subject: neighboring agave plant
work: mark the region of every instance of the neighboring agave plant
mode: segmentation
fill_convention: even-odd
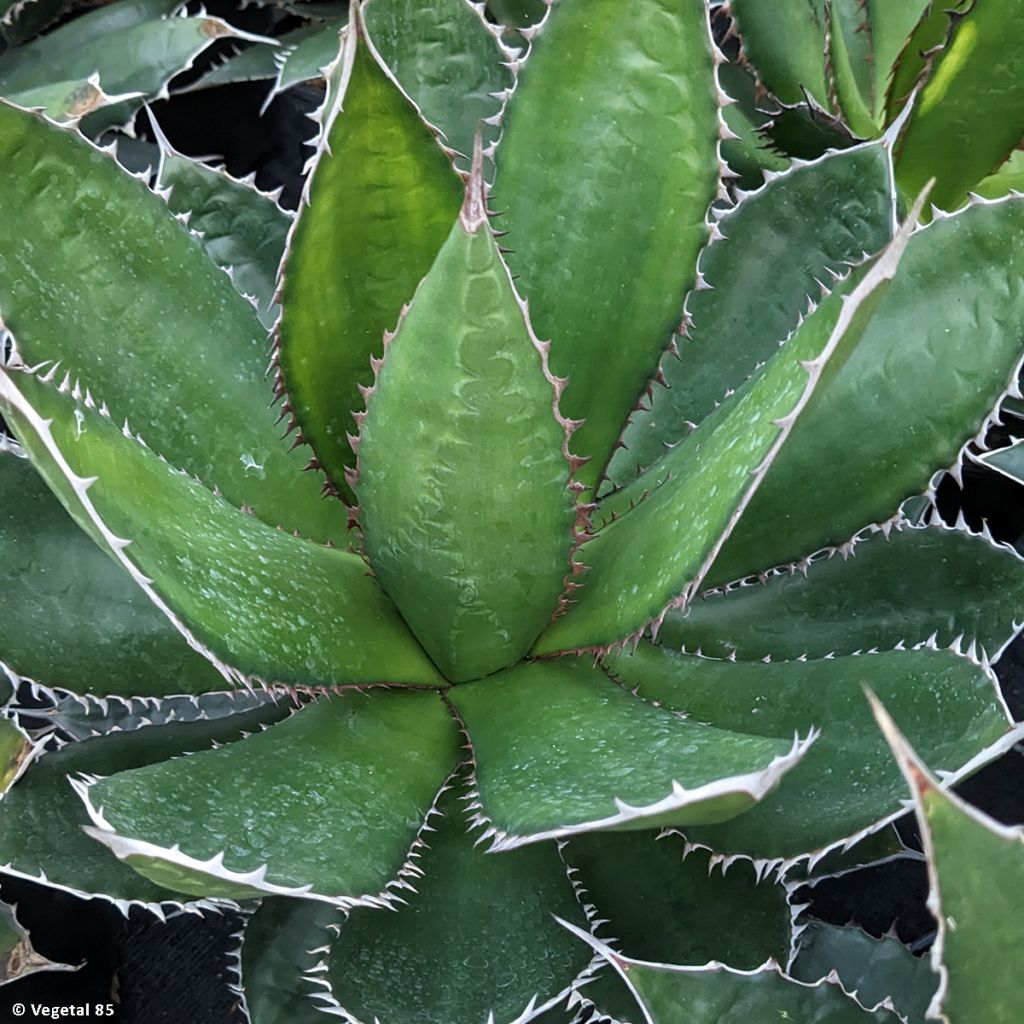
[[[0,103],[0,411],[16,438],[0,451],[2,655],[13,738],[0,830],[3,872],[155,912],[239,902],[247,913],[238,987],[256,1024],[336,1014],[352,1022],[692,1022],[917,1020],[928,1001],[950,1021],[1009,1020],[1006,993],[978,984],[979,957],[942,924],[931,973],[897,941],[809,924],[790,895],[809,877],[904,853],[891,823],[904,811],[905,784],[864,693],[869,688],[948,788],[1021,740],[990,666],[1018,631],[1024,574],[1015,550],[939,518],[932,504],[939,476],[984,453],[1003,402],[1015,402],[1024,333],[1024,205],[1017,195],[931,211],[902,153],[924,118],[963,126],[956,102],[909,102],[869,140],[767,173],[756,191],[737,190],[723,157],[726,66],[703,0],[550,0],[539,24],[522,5],[522,55],[465,0],[354,2],[328,65],[316,147],[297,217],[248,184],[180,155],[162,138],[152,191],[73,127],[11,102]],[[925,175],[951,206],[994,165],[951,173],[942,161]],[[951,20],[988,45],[996,36],[981,6]],[[937,859],[968,906],[978,881]],[[908,775],[935,807],[950,799],[916,767]],[[1006,2],[1006,34],[1022,20]]]

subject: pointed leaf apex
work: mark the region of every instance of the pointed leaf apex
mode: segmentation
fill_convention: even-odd
[[[488,223],[486,187],[483,170],[484,160],[481,128],[478,123],[475,135],[471,168],[466,181],[465,197],[459,217],[460,224],[468,234],[474,234]]]

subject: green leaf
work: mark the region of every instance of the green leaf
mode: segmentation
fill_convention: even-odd
[[[922,649],[809,661],[732,663],[681,655],[642,642],[635,653],[609,659],[609,670],[644,698],[698,721],[781,741],[817,726],[821,735],[777,791],[736,820],[711,827],[685,827],[686,839],[721,854],[783,863],[817,857],[856,833],[872,831],[901,812],[902,781],[894,767],[886,764],[884,741],[875,726],[864,692],[866,685],[878,692],[900,715],[923,750],[947,772],[965,776],[1016,743],[1020,730],[1010,732],[994,675],[988,667],[948,650]]]
[[[930,885],[929,908],[938,922],[938,933],[931,951],[931,965],[940,977],[939,989],[928,1010],[928,1019],[946,1022],[983,1021],[993,1024],[1011,1024],[1019,1019],[1020,1002],[1017,981],[998,969],[1019,939],[1021,913],[1018,883],[1024,875],[1024,831],[1003,826],[939,785],[880,704],[876,703],[876,714],[912,791],[928,865]]]
[[[1024,192],[1024,150],[1017,149],[997,171],[982,180],[970,191],[986,199],[1000,199],[1014,192],[1020,193]]]
[[[369,682],[438,683],[439,677],[385,595],[370,580],[361,557],[287,535],[237,510],[117,428],[106,416],[30,373],[0,369],[0,408],[45,479],[79,523],[128,573],[195,648],[208,656],[230,682],[246,685],[251,674],[269,682],[305,684]]]
[[[127,93],[153,98],[165,92],[166,85],[174,75],[190,67],[195,59],[216,40],[231,37],[255,40],[260,39],[235,29],[219,18],[205,17],[156,18],[132,23],[100,34],[93,25],[79,27],[90,15],[86,15],[33,42],[0,56],[0,94],[7,96],[48,85],[55,81],[84,80],[97,73],[103,88],[112,93]],[[141,103],[136,99],[90,115],[83,127],[87,134],[94,135],[125,120]],[[130,0],[133,15],[140,9]]]
[[[778,350],[778,345],[793,332],[806,310],[808,296],[818,294],[831,273],[844,273],[847,264],[860,260],[864,251],[878,252],[890,239],[895,225],[895,191],[888,143],[873,143],[825,156],[809,164],[795,164],[787,174],[771,175],[765,185],[716,217],[719,237],[700,255],[700,273],[708,288],[693,291],[688,298],[685,336],[677,340],[678,359],[668,355],[660,365],[665,386],[653,385],[648,407],[634,413],[622,439],[626,447],[615,453],[607,475],[619,486],[636,476],[637,468],[649,466],[686,433],[686,423],[697,424]]]
[[[341,42],[340,36],[346,29],[338,24],[330,24],[310,31],[308,35],[297,43],[292,51],[287,53],[280,62],[280,68],[273,88],[267,99],[266,104],[275,96],[301,83],[324,78],[324,70],[337,60]]]
[[[83,693],[133,695],[197,693],[224,688],[222,678],[207,660],[191,648],[130,577],[88,538],[62,507],[27,460],[8,453],[0,455],[0,600],[4,612],[0,619],[0,656],[14,671],[44,683]]]
[[[905,527],[871,533],[857,542],[796,565],[764,581],[708,594],[681,612],[670,612],[659,631],[659,643],[714,657],[736,657],[747,661],[771,656],[777,659],[816,658],[874,648],[891,649],[902,642],[911,645],[933,636],[940,645],[948,645],[962,634],[966,646],[975,641],[995,660],[1017,631],[1024,594],[1024,563],[1013,549],[983,536],[939,526],[919,528]]]
[[[921,6],[920,0],[911,0],[905,5],[885,5],[890,7],[903,6],[908,20],[910,15],[916,11],[919,15],[917,22],[909,33],[892,66],[886,96],[886,123],[893,122],[904,108],[915,88],[926,80],[933,63],[933,59],[947,41],[951,24],[950,11],[965,5],[959,0],[954,0],[952,7],[935,0],[929,0],[923,11],[918,10]],[[878,0],[879,8],[884,4],[884,0]]]
[[[723,107],[722,116],[735,138],[723,140],[720,147],[722,156],[731,171],[739,175],[737,188],[752,190],[762,186],[765,171],[781,172],[789,168],[791,161],[774,150],[757,130],[770,120],[769,116],[758,109],[755,81],[741,64],[723,63],[718,70],[720,83],[726,95],[736,101]]]
[[[383,333],[394,327],[402,307],[430,267],[457,214],[462,187],[446,155],[409,100],[396,85],[360,28],[347,32],[342,57],[342,85],[336,100],[342,108],[325,110],[326,131],[282,268],[282,318],[278,330],[279,387],[288,389],[286,406],[332,484],[350,500],[355,500],[345,478],[356,462],[346,436],[355,431],[352,411],[362,407],[360,388],[372,384],[371,359],[381,355]]]
[[[454,1021],[505,1024],[533,1017],[527,1011],[557,1002],[589,960],[589,951],[558,926],[552,915],[566,917],[585,928],[585,921],[554,842],[491,856],[480,851],[468,833],[458,792],[451,788],[439,798],[439,816],[430,818],[432,829],[417,856],[415,891],[403,897],[406,904],[393,914],[357,909],[349,915],[329,956],[325,975],[337,1006],[354,1019],[399,1024],[450,1024]]]
[[[229,272],[235,288],[242,294],[251,298],[264,325],[271,327],[279,313],[273,300],[278,269],[292,218],[276,203],[276,196],[260,192],[251,181],[240,181],[223,170],[210,167],[181,155],[161,137],[160,162],[155,186],[165,192],[169,208],[177,215],[187,215],[189,229],[200,233],[203,246],[217,265]]]
[[[576,876],[599,919],[607,919],[606,931],[615,937],[617,947],[632,957],[686,964],[720,961],[742,969],[755,969],[771,957],[782,962],[790,947],[790,913],[784,886],[763,880],[750,862],[734,864],[725,873],[703,850],[687,853],[679,836],[644,832],[606,833],[576,836],[569,841],[563,856],[577,871]]]
[[[220,749],[117,774],[79,789],[95,827],[87,831],[143,876],[167,888],[196,895],[242,898],[269,893],[318,897],[346,907],[362,904],[386,908],[405,885],[403,869],[411,846],[436,793],[457,761],[457,732],[450,714],[436,694],[377,689],[368,693],[348,691],[312,703],[273,728]]]
[[[784,103],[796,104],[805,100],[805,91],[823,108],[830,108],[829,97],[825,79],[826,19],[824,0],[779,0],[771,5],[759,0],[731,0],[729,7],[731,16],[742,39],[743,55],[753,65],[757,75],[766,88]]]
[[[22,44],[48,27],[65,13],[72,5],[73,0],[0,0],[0,37],[11,46]]]
[[[812,920],[802,926],[796,945],[796,955],[788,971],[797,980],[813,983],[825,978],[834,970],[845,991],[856,992],[858,1001],[867,1006],[879,1006],[887,997],[907,1024],[924,1024],[926,1011],[939,982],[927,957],[916,957],[898,939],[891,937],[873,938],[856,927],[839,927]]]
[[[706,213],[718,190],[718,97],[714,74],[716,55],[703,0],[681,0],[667,5],[661,0],[559,0],[539,30],[506,115],[506,126],[497,157],[495,202],[502,229],[508,230],[509,264],[529,305],[538,336],[552,340],[551,369],[569,380],[562,409],[568,417],[587,420],[574,439],[576,453],[592,459],[579,478],[593,488],[614,447],[621,428],[678,324],[697,255],[709,236]]]
[[[311,900],[266,897],[246,923],[241,951],[240,981],[250,1024],[322,1024],[324,1018],[319,1002],[312,1001],[319,993],[305,973],[315,969],[333,935],[344,919],[341,911],[333,905]]]
[[[1024,257],[1024,201],[1007,200],[997,204],[977,205],[914,233],[895,280],[880,301],[873,318],[846,358],[831,365],[775,464],[705,580],[710,587],[797,560],[820,548],[841,544],[866,524],[888,519],[903,499],[921,491],[937,471],[956,463],[963,444],[980,431],[994,405],[1016,376],[1024,327],[1024,290],[1014,265]]]
[[[27,735],[14,719],[7,717],[0,717],[0,796],[8,790],[24,773],[42,749]]]
[[[969,190],[1006,160],[1024,133],[1024,8],[1017,2],[973,4],[955,23],[949,43],[936,57],[928,80],[918,95],[897,152],[897,180],[906,194],[913,195],[932,178],[937,179],[931,199],[939,208],[952,209],[961,204]],[[985,117],[976,117],[978,110],[985,110]]]
[[[828,0],[824,15],[828,22],[828,51],[830,79],[829,86],[846,122],[855,134],[863,138],[870,138],[877,134],[878,126],[875,120],[873,106],[873,65],[874,59],[867,4],[861,0]]]
[[[502,25],[518,28],[535,24],[541,20],[546,12],[547,6],[544,0],[488,0],[487,7],[497,22]]]
[[[157,904],[175,898],[129,869],[83,832],[90,820],[84,806],[68,782],[69,774],[106,774],[131,769],[238,739],[240,734],[287,715],[290,707],[283,702],[219,721],[167,725],[132,733],[115,733],[62,747],[37,759],[0,801],[1,860],[3,873],[30,879],[83,896],[97,895],[116,902],[126,911],[129,901]]]
[[[0,315],[16,336],[21,355],[29,365],[54,359],[98,401],[104,401],[119,423],[126,418],[158,453],[216,488],[235,505],[247,504],[272,527],[281,524],[321,541],[346,539],[344,509],[321,500],[319,482],[300,472],[305,460],[299,452],[287,452],[268,406],[272,392],[266,380],[266,335],[249,304],[235,292],[226,276],[212,267],[199,242],[184,231],[162,201],[122,171],[111,156],[96,151],[70,131],[61,130],[28,113],[0,103],[0,159],[6,171],[0,193]]]
[[[586,660],[556,660],[523,665],[484,680],[453,688],[446,694],[462,718],[474,754],[477,807],[495,839],[491,849],[507,850],[526,843],[590,831],[651,829],[662,825],[727,821],[761,801],[806,754],[810,740],[794,740],[795,729],[785,737],[773,738],[701,724],[709,719],[688,721],[631,695]]]
[[[198,77],[195,81],[179,90],[184,93],[224,85],[246,82],[278,79],[283,65],[298,45],[321,31],[318,27],[306,26],[277,37],[278,47],[255,44],[229,56]],[[337,44],[335,43],[333,56],[337,55]]]
[[[566,426],[556,410],[560,386],[547,369],[547,347],[537,342],[487,223],[481,154],[479,148],[463,211],[387,347],[362,424],[356,489],[364,519],[364,543],[374,572],[446,678],[457,682],[484,676],[521,660],[550,620],[568,572],[575,517]]]
[[[25,108],[43,110],[51,119],[61,122],[76,122],[93,111],[120,101],[125,96],[109,96],[101,87],[98,75],[91,75],[88,79],[57,82],[10,94],[9,100]]]
[[[76,971],[81,965],[71,965],[52,962],[35,951],[32,945],[28,931],[19,923],[15,915],[15,908],[4,904],[0,904],[0,986],[40,971]]]
[[[887,89],[897,61],[908,45],[909,38],[927,9],[931,0],[902,0],[898,3],[893,3],[888,0],[867,0],[868,22],[873,58],[872,68],[873,78],[874,113],[876,120],[882,119],[885,113]],[[940,3],[933,6],[941,9],[944,5]],[[904,68],[903,73],[910,69]]]
[[[367,30],[385,63],[422,111],[427,121],[441,129],[451,147],[468,157],[472,153],[474,136],[481,121],[486,146],[497,141],[499,125],[486,122],[496,120],[502,106],[499,98],[512,84],[512,76],[505,64],[513,56],[501,45],[499,31],[487,23],[477,6],[467,0],[372,0],[365,9]]]
[[[683,606],[696,593],[703,578],[765,480],[771,480],[776,462],[832,365],[848,361],[894,275],[920,207],[920,201],[905,226],[868,271],[845,283],[843,292],[832,293],[808,315],[775,357],[697,428],[629,486],[613,493],[603,504],[629,513],[598,532],[580,551],[580,560],[590,568],[582,588],[574,594],[574,605],[543,634],[537,646],[538,653],[610,645],[653,622],[655,629],[671,606]]]
[[[685,967],[635,960],[621,955],[579,929],[567,923],[566,927],[588,944],[615,969],[640,1007],[637,1024],[692,1024],[706,1021],[718,1024],[746,1024],[753,1021],[792,1021],[801,1024],[895,1024],[897,1017],[886,1010],[867,1011],[839,986],[827,980],[813,986],[798,982],[784,974],[773,961],[752,972],[745,972],[717,963],[701,967]]]
[[[41,54],[56,63],[71,58],[80,47],[92,44],[114,33],[169,16],[184,7],[184,0],[118,0],[87,12],[46,35],[44,46],[42,40],[7,51],[0,62],[3,66],[30,63],[25,57]],[[2,17],[5,22],[13,18],[17,26],[20,15],[28,15],[37,7],[49,7],[49,0],[32,0],[20,11],[20,4],[16,0]]]
[[[1024,484],[1024,439],[1018,439],[1005,446],[980,453],[972,456],[974,461],[986,467],[1015,482]]]

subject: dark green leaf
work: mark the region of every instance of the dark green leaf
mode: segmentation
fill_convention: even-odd
[[[29,933],[18,921],[15,915],[15,908],[4,904],[0,904],[0,986],[39,971],[74,971],[81,967],[52,962],[36,952],[31,943]]]
[[[496,837],[492,849],[506,849],[543,839],[599,830],[640,830],[664,825],[726,821],[760,802],[805,755],[809,743],[794,741],[795,730],[775,739],[703,724],[709,717],[689,721],[634,697],[587,661],[562,659],[520,666],[484,680],[454,688],[447,694],[462,718],[473,749],[480,814]]]
[[[167,888],[196,895],[235,898],[274,893],[317,896],[344,905],[388,906],[405,883],[401,875],[410,847],[439,788],[457,761],[457,733],[451,716],[436,694],[375,690],[367,694],[349,691],[319,700],[270,729],[223,748],[110,776],[80,790],[95,826],[89,832],[141,875]]]
[[[902,0],[898,3],[893,3],[889,0],[867,0],[868,22],[873,57],[872,70],[873,78],[874,112],[876,119],[884,118],[887,89],[897,60],[908,45],[908,39],[932,0]],[[936,7],[941,8],[944,4],[938,3]]]
[[[718,189],[718,99],[713,72],[716,57],[703,0],[632,0],[559,0],[538,34],[507,112],[505,133],[497,157],[495,208],[502,212],[499,225],[508,231],[509,260],[540,337],[552,340],[552,370],[569,378],[563,408],[568,417],[587,420],[573,441],[577,454],[592,457],[579,478],[595,487],[623,424],[681,319],[684,295],[693,282],[694,259],[708,238],[706,212]]]

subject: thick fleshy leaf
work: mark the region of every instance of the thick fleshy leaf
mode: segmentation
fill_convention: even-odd
[[[188,92],[235,83],[278,79],[281,68],[298,45],[320,30],[315,27],[306,26],[277,37],[278,46],[252,45],[218,63],[180,91]]]
[[[812,986],[799,982],[785,975],[775,963],[769,961],[756,971],[744,972],[715,962],[702,967],[682,967],[636,960],[620,955],[576,928],[572,932],[588,943],[614,967],[638,1004],[637,1024],[693,1024],[706,1021],[718,1024],[747,1024],[751,1022],[790,1021],[806,1024],[896,1024],[898,1018],[888,1010],[867,1011],[837,985],[827,981]]]
[[[1015,266],[1024,258],[1024,200],[1008,199],[995,204],[977,204],[950,218],[937,221],[912,236],[896,277],[849,357],[835,364],[813,396],[782,452],[707,577],[707,585],[716,585],[797,560],[818,549],[843,543],[865,524],[887,519],[905,498],[924,489],[935,472],[954,464],[964,443],[978,432],[1002,393],[1016,380],[1024,322],[1024,287]]]
[[[232,283],[239,292],[252,298],[263,323],[269,328],[277,317],[277,309],[273,302],[278,267],[283,253],[291,219],[277,204],[274,196],[260,192],[251,182],[235,179],[226,172],[184,157],[162,140],[160,164],[156,184],[166,195],[168,206],[178,215],[188,215],[188,228],[200,233],[203,246],[216,264],[230,273]]]
[[[82,80],[61,81],[32,88],[22,92],[14,92],[8,98],[23,108],[43,110],[50,119],[61,122],[74,122],[96,110],[120,101],[123,97],[108,95],[100,85],[98,74]]]
[[[38,758],[0,801],[0,863],[5,873],[36,880],[82,895],[99,894],[111,900],[156,903],[176,897],[133,872],[83,832],[90,818],[67,778],[74,773],[107,774],[152,764],[189,752],[207,749],[211,744],[237,741],[240,735],[289,714],[289,704],[283,702],[220,721],[168,725],[133,733],[117,733],[68,745]]]
[[[795,730],[785,737],[773,738],[702,724],[707,718],[688,721],[631,695],[586,660],[556,660],[520,666],[490,678],[451,689],[447,696],[462,718],[474,755],[478,810],[496,837],[492,849],[506,849],[543,839],[602,830],[630,831],[673,825],[726,821],[760,802],[806,754],[810,740],[794,741]]]
[[[398,88],[361,29],[347,32],[342,55],[341,84],[336,100],[341,109],[325,109],[326,136],[307,187],[306,198],[290,238],[283,268],[277,359],[288,397],[286,406],[334,487],[353,500],[345,478],[356,462],[346,437],[355,430],[352,412],[363,407],[359,387],[372,384],[371,358],[381,355],[383,333],[394,327],[401,309],[431,265],[457,214],[462,188],[448,158],[412,104]]]
[[[106,416],[30,373],[0,369],[0,408],[45,479],[79,523],[128,573],[197,650],[204,652],[229,681],[244,684],[251,674],[269,682],[306,684],[367,682],[434,683],[440,679],[392,605],[371,580],[360,557],[287,535],[236,509],[118,429]]]
[[[766,185],[717,217],[720,237],[701,254],[700,271],[707,288],[692,292],[688,298],[686,336],[677,340],[678,359],[670,354],[661,361],[665,387],[654,384],[648,406],[634,413],[622,439],[625,446],[612,459],[608,475],[618,486],[630,481],[640,467],[647,467],[687,433],[687,424],[698,424],[762,364],[770,359],[807,311],[808,296],[817,296],[830,273],[845,273],[847,264],[859,261],[864,252],[877,252],[889,241],[895,226],[895,197],[888,143],[874,143],[827,155],[809,164],[796,164],[788,173],[770,177]]]
[[[890,935],[877,940],[856,927],[840,927],[812,920],[802,926],[796,945],[795,957],[789,967],[790,974],[797,980],[813,983],[825,978],[834,970],[844,989],[856,993],[858,1001],[867,1006],[876,1006],[889,999],[898,1014],[906,1018],[907,1024],[925,1024],[925,1015],[939,981],[931,967],[929,957],[915,957],[903,943]]]
[[[963,1021],[985,1021],[994,1024],[1012,1024],[1019,1019],[1020,1003],[1018,987],[1011,976],[993,967],[1002,963],[1019,940],[1021,913],[1020,881],[1024,876],[1024,830],[1003,826],[947,790],[939,787],[918,755],[920,748],[912,749],[884,708],[877,706],[876,713],[911,788],[929,867],[930,891],[928,906],[938,923],[938,933],[931,951],[931,964],[942,980],[928,1011],[928,1019],[950,1024]],[[902,717],[896,712],[895,718],[902,727]]]
[[[39,971],[69,971],[78,970],[77,966],[52,962],[35,951],[31,943],[29,933],[18,921],[15,915],[15,908],[0,903],[0,986]]]
[[[893,707],[923,750],[948,773],[961,772],[968,763],[974,770],[1014,744],[1020,730],[1011,733],[992,670],[954,652],[926,649],[816,660],[766,663],[717,661],[681,655],[642,642],[635,653],[612,658],[609,669],[642,697],[696,720],[779,740],[818,726],[822,735],[775,793],[736,820],[711,827],[685,827],[686,839],[725,855],[744,855],[765,861],[787,861],[817,854],[901,811],[903,784],[895,767],[886,761],[884,741],[873,720],[863,689],[869,686]]]
[[[921,528],[906,527],[872,533],[848,549],[830,551],[827,556],[794,566],[791,571],[724,592],[714,592],[692,603],[685,612],[668,613],[657,638],[664,645],[716,657],[792,659],[805,656],[813,658],[914,644],[934,636],[939,645],[947,645],[962,635],[966,646],[975,640],[994,660],[1017,631],[1024,605],[1024,560],[1009,546],[940,525]]]
[[[929,5],[930,0],[902,0],[898,3],[892,3],[887,0],[867,0],[868,22],[873,58],[871,67],[874,80],[873,93],[874,98],[873,107],[876,118],[881,119],[884,115],[887,90],[896,62],[908,44],[908,40]]]
[[[488,0],[487,7],[499,24],[503,25],[518,28],[535,24],[541,20],[546,12],[547,6],[544,0]]]
[[[345,540],[344,510],[321,499],[319,483],[309,474],[302,475],[303,455],[287,451],[268,405],[272,394],[266,379],[266,336],[252,308],[210,262],[200,243],[185,232],[161,200],[123,172],[111,157],[95,150],[71,132],[54,127],[35,116],[0,103],[0,164],[5,172],[0,195],[0,315],[16,336],[20,353],[28,365],[54,359],[98,401],[104,401],[119,423],[126,418],[158,453],[202,479],[236,505],[248,504],[269,525],[283,524],[317,540]],[[73,220],[61,212],[72,207],[77,212]]]
[[[863,138],[870,138],[877,134],[877,126],[874,115],[874,67],[873,41],[870,32],[870,14],[866,0],[829,0],[825,9],[827,24],[829,87],[846,123],[855,134]]]
[[[345,30],[337,24],[329,24],[311,29],[280,62],[280,69],[267,102],[276,95],[303,82],[324,78],[324,70],[337,60],[340,42],[340,32]]]
[[[324,898],[348,907],[364,901],[378,907],[392,903],[412,843],[437,792],[457,761],[457,729],[438,695],[398,690],[375,690],[368,693],[349,691],[310,704],[273,728],[224,748],[111,776],[79,789],[95,825],[89,832],[144,877],[168,888],[196,895],[234,898],[279,893]]]
[[[785,450],[789,438],[835,362],[844,365],[859,342],[892,279],[920,207],[920,200],[906,225],[873,265],[830,295],[806,318],[774,358],[699,426],[631,484],[611,494],[601,505],[605,516],[628,512],[605,527],[581,548],[578,558],[590,568],[568,611],[543,633],[536,650],[540,653],[609,645],[660,621],[669,608],[687,604],[738,523],[745,522],[747,508]]]
[[[660,958],[670,963],[701,964],[714,960],[742,969],[754,969],[771,957],[782,962],[790,946],[790,914],[784,886],[761,880],[751,863],[733,864],[724,873],[703,850],[686,854],[683,842],[676,835],[637,832],[595,834],[572,837],[563,853],[599,918],[608,920],[603,930],[615,937],[616,948],[637,959]]]
[[[552,340],[552,370],[569,378],[563,409],[571,418],[587,420],[574,439],[578,455],[592,457],[579,479],[595,487],[624,422],[681,319],[684,295],[693,282],[695,258],[710,234],[705,217],[718,188],[718,99],[714,71],[716,57],[703,0],[636,0],[625,6],[616,0],[559,0],[539,30],[506,115],[506,127],[497,157],[495,204],[501,228],[508,230],[509,262],[540,337]]]
[[[1024,440],[1016,440],[1006,446],[987,451],[973,457],[975,461],[1018,483],[1024,484]]]
[[[480,151],[462,213],[386,349],[361,427],[356,490],[362,510],[365,548],[374,572],[445,676],[455,682],[482,677],[521,660],[549,621],[564,585],[576,514],[569,477],[566,425],[558,415],[556,382],[547,370],[547,348],[536,341],[487,222]]]
[[[40,747],[22,730],[14,717],[0,717],[0,795],[7,791],[21,776],[40,752]]]
[[[319,1001],[313,998],[319,992],[305,972],[313,970],[324,955],[324,948],[334,936],[344,919],[343,914],[337,907],[317,901],[266,897],[246,924],[241,951],[240,981],[250,1024],[323,1024],[324,1018]]]
[[[0,36],[11,45],[18,45],[30,39],[48,27],[65,13],[73,5],[73,0],[0,0]]]
[[[431,829],[416,859],[415,892],[402,896],[406,904],[392,914],[357,909],[350,914],[328,958],[326,974],[335,1001],[352,1019],[400,1024],[451,1024],[456,1021],[502,1024],[528,1019],[524,1010],[556,1003],[590,959],[589,950],[555,922],[553,913],[585,928],[585,920],[554,842],[491,856],[477,848],[463,818],[464,810],[456,790],[449,790],[439,798],[439,816],[430,818]]]
[[[425,118],[444,132],[449,145],[469,158],[478,124],[498,116],[502,103],[495,96],[512,86],[511,73],[503,63],[512,57],[500,44],[498,31],[487,23],[477,5],[465,0],[374,0],[365,7],[366,27],[384,61],[421,110]],[[496,124],[481,124],[486,145],[496,141],[500,130]]]
[[[189,647],[180,634],[131,579],[73,521],[27,460],[8,453],[0,455],[0,606],[0,658],[16,672],[43,683],[86,693],[132,696],[197,693],[224,688],[222,677],[205,658]]]
[[[761,187],[766,171],[782,172],[789,167],[790,161],[772,148],[758,129],[770,120],[770,116],[759,109],[756,93],[756,82],[742,65],[734,63],[719,64],[719,80],[727,96],[736,101],[725,106],[722,112],[724,120],[735,137],[722,141],[721,154],[731,171],[739,175],[737,188],[752,190]]]
[[[897,6],[905,7],[907,17],[913,11],[917,11],[919,17],[895,59],[890,73],[886,93],[886,122],[892,122],[905,107],[915,88],[926,80],[933,63],[933,59],[948,39],[951,21],[949,12],[965,5],[959,1],[952,7],[929,0],[922,11],[917,9],[922,6],[920,0],[910,0],[904,5],[886,5],[891,8]],[[884,4],[884,0],[877,0],[879,8]]]
[[[1001,167],[994,173],[985,178],[971,190],[976,194],[987,199],[999,199],[1013,192],[1024,193],[1024,150],[1018,148]]]
[[[955,22],[949,42],[935,58],[928,80],[918,95],[897,151],[897,180],[906,194],[914,195],[933,177],[936,181],[930,200],[942,209],[953,209],[961,203],[970,189],[1000,165],[1017,146],[1024,133],[1024,4],[1010,2],[970,4]],[[985,110],[985,117],[977,117],[978,110]]]
[[[90,115],[83,128],[90,136],[124,121],[141,104],[141,97],[157,97],[174,75],[190,67],[197,56],[220,38],[259,39],[233,28],[221,19],[206,16],[161,18],[137,21],[98,34],[92,25],[78,27],[90,15],[86,15],[33,42],[0,56],[0,95],[6,96],[47,85],[55,81],[84,80],[97,73],[104,89],[110,93],[131,93],[140,98],[122,103]],[[133,16],[140,10],[134,0],[127,0]]]
[[[753,64],[756,74],[767,89],[786,104],[802,103],[808,93],[822,108],[829,109],[829,98],[825,75],[826,34],[827,26],[824,0],[779,0],[771,5],[758,0],[730,0],[729,10],[742,40],[744,57]]]

